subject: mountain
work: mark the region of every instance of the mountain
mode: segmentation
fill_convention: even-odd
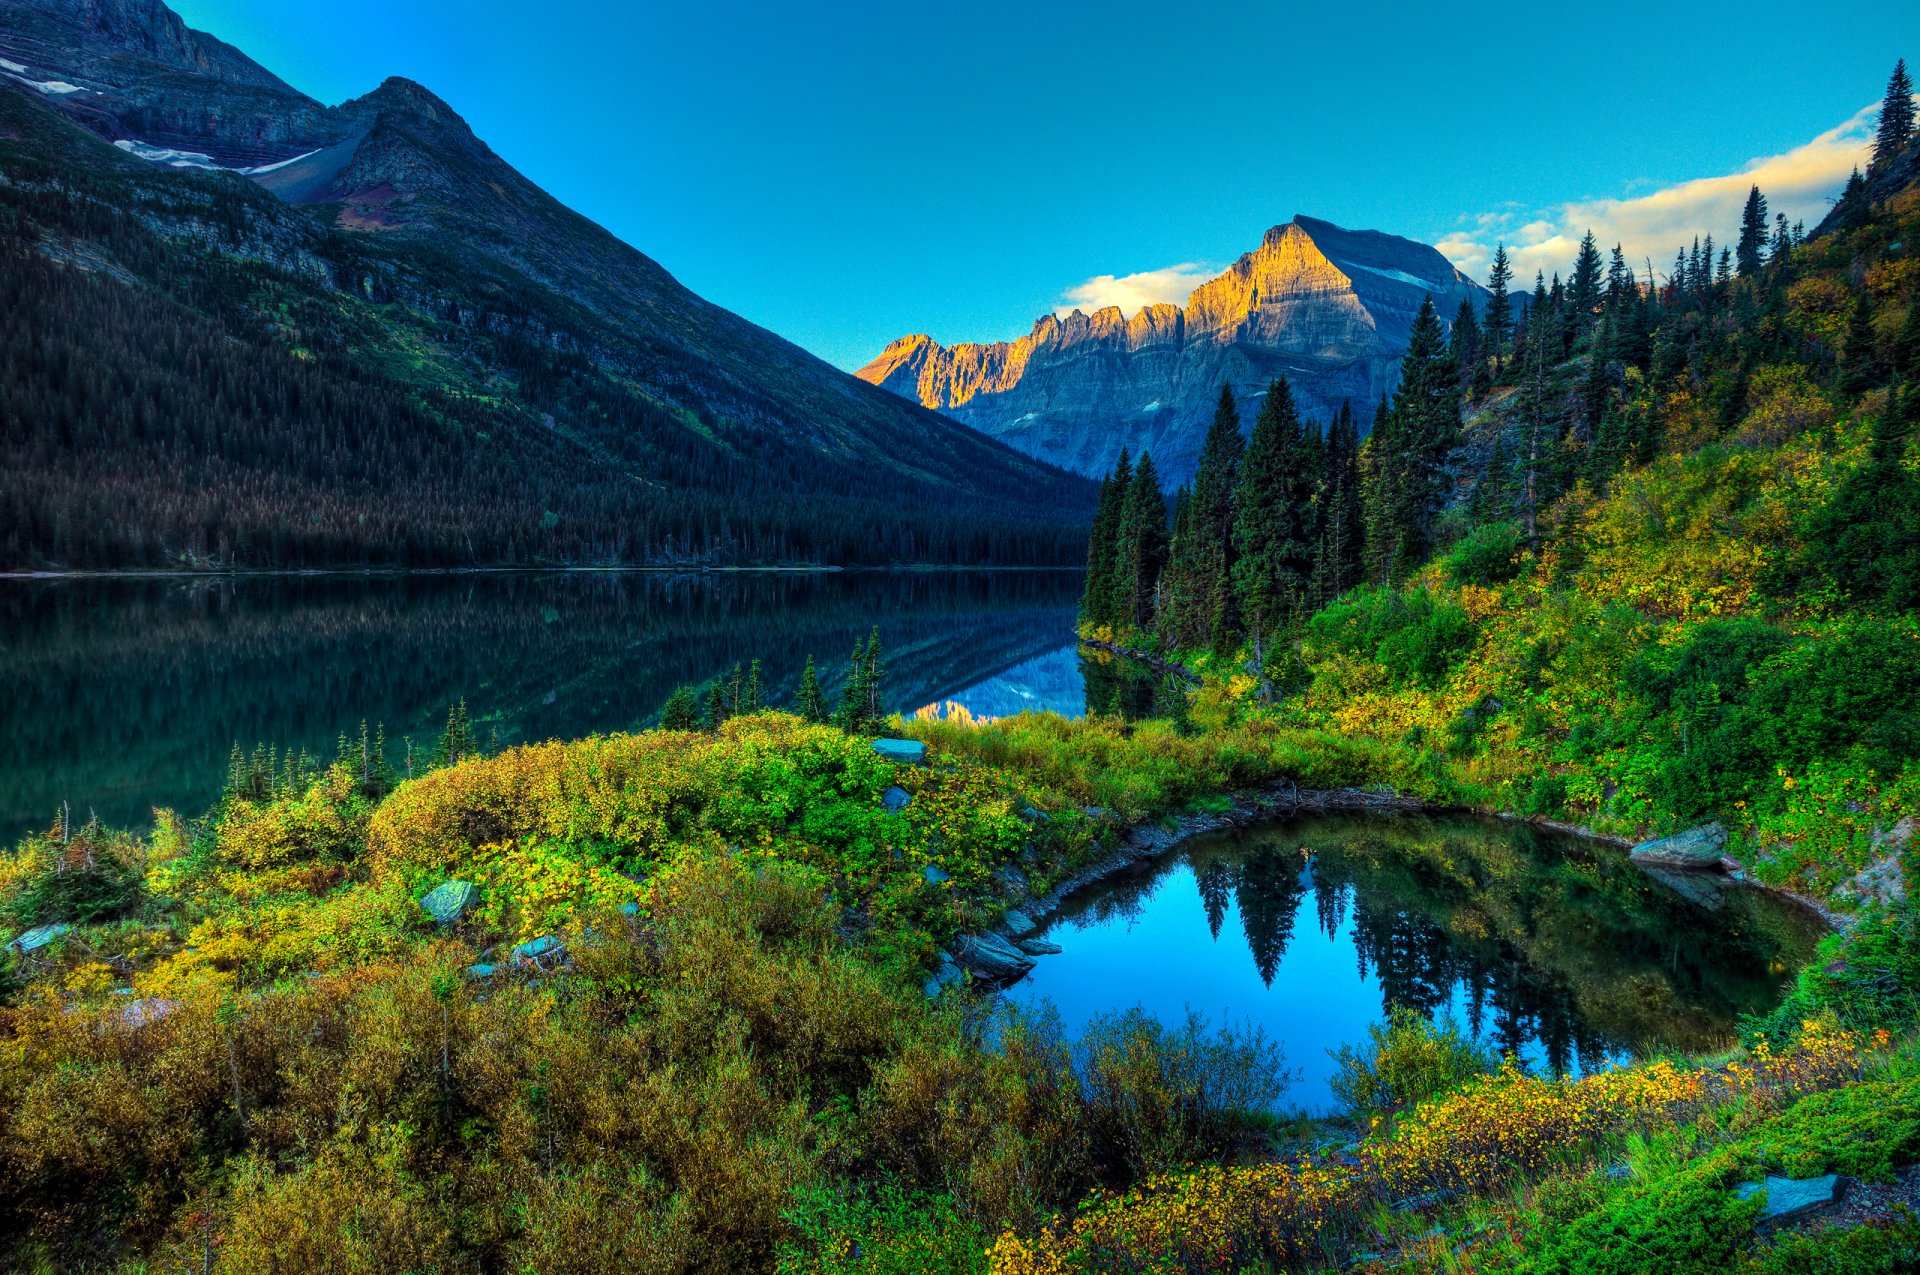
[[[309,99],[225,43],[189,29],[158,0],[0,0],[0,290],[9,352],[0,358],[0,412],[29,423],[0,444],[0,566],[467,564],[517,562],[1064,562],[1076,559],[1093,488],[947,418],[875,389],[687,290],[660,265],[560,204],[493,153],[444,100],[402,78],[333,108]],[[83,439],[90,481],[69,481]]]
[[[1463,298],[1480,299],[1484,292],[1432,247],[1374,231],[1349,231],[1319,219],[1299,216],[1266,232],[1261,245],[1192,293],[1184,309],[1168,304],[1149,306],[1130,318],[1117,307],[1040,318],[1028,335],[1012,343],[940,345],[924,334],[899,338],[855,375],[998,437],[1028,454],[1093,477],[1107,472],[1123,447],[1136,455],[1147,449],[1170,484],[1190,478],[1222,384],[1229,381],[1243,400],[1257,400],[1274,377],[1287,376],[1304,413],[1326,420],[1347,400],[1365,421],[1374,402],[1392,389],[1413,317],[1428,294],[1449,321]]]

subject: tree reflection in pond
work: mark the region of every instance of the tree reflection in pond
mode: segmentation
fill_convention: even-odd
[[[1356,1039],[1392,1006],[1455,1016],[1480,1039],[1553,1072],[1581,1071],[1636,1053],[1713,1050],[1731,1042],[1740,1016],[1770,1009],[1818,936],[1817,923],[1791,903],[1751,890],[1693,880],[1682,893],[1634,868],[1616,849],[1512,822],[1459,817],[1322,817],[1196,838],[1145,874],[1095,887],[1075,898],[1047,934],[1067,952],[1046,959],[1011,996],[1057,1002],[1070,1026],[1101,1010],[1142,1005],[1165,1018],[1192,1007],[1211,1016],[1250,1019],[1286,1045],[1291,1062],[1306,1072],[1299,1100],[1315,1108],[1327,1102],[1325,1050]]]

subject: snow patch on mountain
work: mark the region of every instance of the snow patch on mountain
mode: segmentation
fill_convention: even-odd
[[[24,75],[28,68],[23,64],[0,58],[0,68],[17,75]]]
[[[1360,269],[1379,276],[1420,287],[1430,292],[1441,292],[1446,290],[1446,286],[1397,269],[1375,267],[1357,263],[1339,262],[1342,267]]]
[[[279,171],[319,153],[316,149],[276,163],[253,167],[232,168],[220,164],[207,154],[155,146],[135,139],[122,139],[113,144],[123,151],[154,163],[177,168],[190,168],[214,171],[228,171],[251,177]]]

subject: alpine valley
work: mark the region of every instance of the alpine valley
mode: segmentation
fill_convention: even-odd
[[[1286,377],[1304,414],[1330,421],[1344,402],[1363,420],[1394,386],[1416,312],[1427,296],[1449,317],[1464,299],[1480,304],[1485,292],[1432,247],[1376,231],[1354,232],[1304,215],[1268,230],[1259,246],[1192,293],[1184,308],[1155,303],[1130,316],[1116,306],[1038,319],[1029,335],[1010,343],[940,345],[924,334],[901,337],[856,375],[960,420],[1033,456],[1089,476],[1108,473],[1123,449],[1135,456],[1150,450],[1164,481],[1177,486],[1192,478],[1223,382],[1256,404],[1274,378]]]
[[[188,28],[158,0],[0,0],[0,419],[0,567],[80,567],[731,563],[1078,562],[1093,490],[941,416],[874,389],[685,289],[661,266],[555,201],[494,154],[444,101],[401,78],[335,108],[313,101],[226,44]]]

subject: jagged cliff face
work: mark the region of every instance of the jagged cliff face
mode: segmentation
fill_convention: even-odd
[[[1482,292],[1432,247],[1377,232],[1355,232],[1299,215],[1266,233],[1261,246],[1191,294],[1186,306],[1153,305],[1130,317],[1113,306],[1090,315],[1043,316],[1028,335],[1012,342],[942,346],[922,334],[896,340],[857,376],[946,413],[1037,457],[1095,477],[1110,468],[1123,447],[1136,454],[1148,449],[1170,484],[1190,479],[1222,383],[1231,383],[1244,402],[1248,427],[1268,383],[1287,376],[1305,413],[1328,419],[1345,400],[1367,421],[1375,401],[1391,390],[1414,316],[1428,294],[1447,319],[1464,299]]]

